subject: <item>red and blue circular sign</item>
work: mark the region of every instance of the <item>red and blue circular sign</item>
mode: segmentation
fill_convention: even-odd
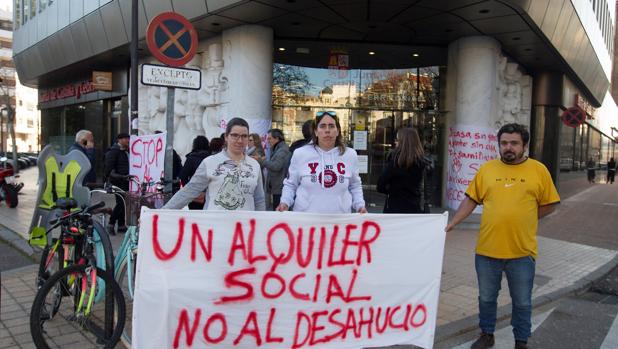
[[[586,114],[584,110],[578,106],[574,106],[569,108],[565,110],[561,116],[561,119],[565,125],[575,128],[584,123],[586,119]]]
[[[189,21],[184,17],[174,12],[166,12],[158,15],[151,20],[148,26],[146,37],[148,48],[156,59],[165,64],[176,67],[184,65],[193,58],[197,50],[198,43],[197,32]]]

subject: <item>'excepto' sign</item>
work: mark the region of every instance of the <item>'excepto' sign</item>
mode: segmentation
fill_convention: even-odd
[[[201,87],[201,71],[196,69],[178,68],[174,68],[160,65],[148,64],[143,64],[142,69],[141,82],[145,85],[168,87],[188,89],[199,90]]]

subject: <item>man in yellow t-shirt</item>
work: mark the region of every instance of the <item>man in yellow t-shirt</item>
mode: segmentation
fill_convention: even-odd
[[[512,324],[516,349],[527,348],[527,341],[531,333],[531,299],[537,253],[537,235],[538,219],[552,212],[560,199],[547,168],[542,163],[524,156],[528,147],[529,133],[525,126],[517,124],[506,124],[498,131],[500,159],[489,161],[482,165],[467,189],[465,197],[446,229],[447,232],[467,217],[477,205],[483,205],[479,237],[476,248],[475,264],[479,288],[479,324],[482,334],[470,347],[476,349],[488,348],[494,345],[493,333],[495,329],[497,305],[497,299],[500,288],[502,273],[506,274],[512,301]]]

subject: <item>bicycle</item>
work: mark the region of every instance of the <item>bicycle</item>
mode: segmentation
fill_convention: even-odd
[[[112,273],[113,268],[105,270],[97,266],[95,231],[92,215],[93,211],[104,206],[104,201],[86,208],[72,212],[50,222],[53,227],[62,226],[60,240],[64,251],[71,249],[71,253],[64,253],[64,267],[52,275],[42,284],[35,297],[30,314],[30,328],[32,337],[37,348],[60,348],[65,344],[57,339],[63,334],[75,330],[85,330],[82,334],[93,346],[104,345],[104,348],[113,348],[120,339],[126,319],[126,306],[123,294]],[[70,210],[77,206],[74,199],[59,201],[59,207]]]
[[[51,227],[44,233],[49,236],[56,228],[60,227],[60,232],[58,238],[51,239],[51,244],[47,244],[43,249],[37,275],[36,281],[37,289],[40,289],[45,282],[55,273],[69,266],[79,256],[74,253],[75,242],[70,229],[76,229],[72,219],[80,214],[95,214],[103,207],[104,203],[99,203],[82,210],[71,213],[71,210],[77,207],[77,203],[74,199],[68,198],[61,198],[56,201],[55,208],[63,211],[62,217],[55,220],[50,221]],[[95,254],[98,267],[104,270],[113,270],[113,248],[110,240],[102,225],[93,221],[93,241],[95,245]],[[96,298],[97,302],[102,296],[97,293]],[[53,263],[56,256],[57,264]]]
[[[136,181],[139,189],[137,192],[126,192],[121,189],[116,187],[112,187],[112,191],[117,196],[119,192],[124,196],[123,201],[125,204],[125,214],[127,225],[127,230],[119,248],[114,262],[115,268],[114,276],[117,282],[120,286],[127,301],[128,310],[132,312],[132,302],[134,295],[135,278],[136,274],[139,221],[139,217],[142,206],[155,209],[160,208],[171,198],[172,194],[164,191],[164,185],[169,182],[162,179],[158,182],[153,181],[140,183]],[[132,328],[131,323],[126,323],[121,339],[122,343],[129,348],[131,345],[131,334]],[[147,192],[153,186],[157,187],[155,192]],[[178,182],[173,180],[172,184]]]

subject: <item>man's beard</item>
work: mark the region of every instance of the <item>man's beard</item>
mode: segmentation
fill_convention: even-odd
[[[516,163],[523,158],[524,154],[524,152],[518,154],[514,152],[508,151],[507,152],[501,153],[501,160],[506,163]]]

